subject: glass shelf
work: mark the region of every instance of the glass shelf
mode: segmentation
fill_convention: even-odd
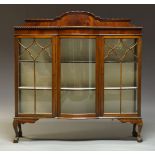
[[[74,91],[75,90],[76,91],[80,90],[78,91],[85,90],[87,91],[88,90],[96,90],[96,88],[88,88],[90,87],[86,88],[81,88],[83,87],[79,88],[75,88],[71,87],[70,88],[68,87],[64,87],[60,89],[63,90],[69,90],[69,91],[73,90]]]
[[[130,90],[137,89],[137,87],[104,87],[104,90]]]
[[[29,87],[21,86],[17,88],[21,89],[25,89],[32,90],[30,89],[34,90],[32,89],[43,90],[51,90],[53,88],[49,87]]]
[[[85,91],[90,90],[96,90],[95,86],[94,88],[92,87],[93,88],[87,87],[80,87],[76,88],[72,87],[62,87],[61,90],[67,90],[71,91],[74,90],[72,91],[76,90],[74,91],[78,90],[76,91],[81,90],[79,91],[83,90],[87,90]],[[104,90],[131,90],[136,89],[139,87],[104,87]]]
[[[115,61],[104,61],[104,63],[137,63],[137,61],[121,61],[123,62]]]
[[[81,61],[61,61],[61,63],[97,63],[94,61],[86,61],[88,60],[84,61],[85,60]],[[137,63],[137,61],[124,61],[120,62],[116,61],[104,61],[104,63]]]
[[[61,61],[61,63],[97,63],[94,61]]]

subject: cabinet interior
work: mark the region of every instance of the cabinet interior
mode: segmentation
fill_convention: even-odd
[[[97,87],[101,87],[96,84],[96,74],[100,75],[102,71],[96,72],[97,67],[96,64],[97,40],[97,36],[91,37],[65,37],[59,38],[60,49],[54,52],[60,55],[59,56],[60,69],[55,67],[56,72],[60,70],[60,81],[60,89],[55,91],[60,91],[60,112],[64,114],[85,114],[89,113],[96,114],[96,104],[98,96],[96,92]],[[103,46],[99,48],[99,57],[104,56],[104,69],[103,76],[104,89],[103,94],[104,101],[99,103],[100,107],[103,102],[103,114],[111,113],[122,114],[128,114],[137,113],[137,99],[138,101],[137,93],[138,87],[137,82],[138,72],[137,49],[138,45],[137,38],[115,38],[106,38],[102,37]],[[19,48],[19,57],[18,61],[19,65],[19,88],[19,113],[28,114],[52,114],[52,104],[59,104],[57,103],[52,103],[53,92],[52,89],[52,62],[57,58],[56,54],[54,55],[52,51],[54,49],[53,38],[18,38],[17,40]],[[105,54],[101,54],[102,51]]]

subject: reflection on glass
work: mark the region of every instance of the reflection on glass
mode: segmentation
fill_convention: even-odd
[[[70,38],[68,39],[61,39],[61,54],[60,52],[61,58],[61,109],[61,113],[70,113],[74,114],[81,113],[95,113],[95,82],[95,66],[96,60],[95,56],[96,50],[96,40],[94,39],[88,39]]]
[[[19,93],[19,104],[20,102],[19,107],[19,113],[28,113],[29,114],[34,113],[34,101],[33,103],[34,97],[34,91],[32,90],[20,90]]]
[[[52,99],[52,95],[50,90],[37,90],[36,93],[36,102],[37,104],[36,109],[36,113],[52,113],[52,103],[51,105]]]

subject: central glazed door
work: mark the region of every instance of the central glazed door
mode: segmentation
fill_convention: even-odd
[[[58,38],[58,46],[59,48],[57,54],[57,60],[59,60],[58,65],[58,100],[58,116],[65,117],[82,117],[80,116],[87,117],[96,117],[97,115],[97,103],[98,99],[97,90],[97,76],[96,72],[97,64],[98,64],[96,60],[97,57],[96,46],[97,41],[95,36],[62,36]]]

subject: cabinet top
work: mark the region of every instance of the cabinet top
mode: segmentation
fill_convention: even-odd
[[[131,23],[131,19],[117,18],[113,18],[107,19],[109,18],[104,19],[97,16],[89,12],[83,11],[69,11],[71,12],[67,12],[53,19],[26,19],[24,24],[17,26],[13,27],[18,30],[19,29],[73,29],[96,29],[115,29],[119,28],[126,29],[142,29],[142,26],[137,26]]]

